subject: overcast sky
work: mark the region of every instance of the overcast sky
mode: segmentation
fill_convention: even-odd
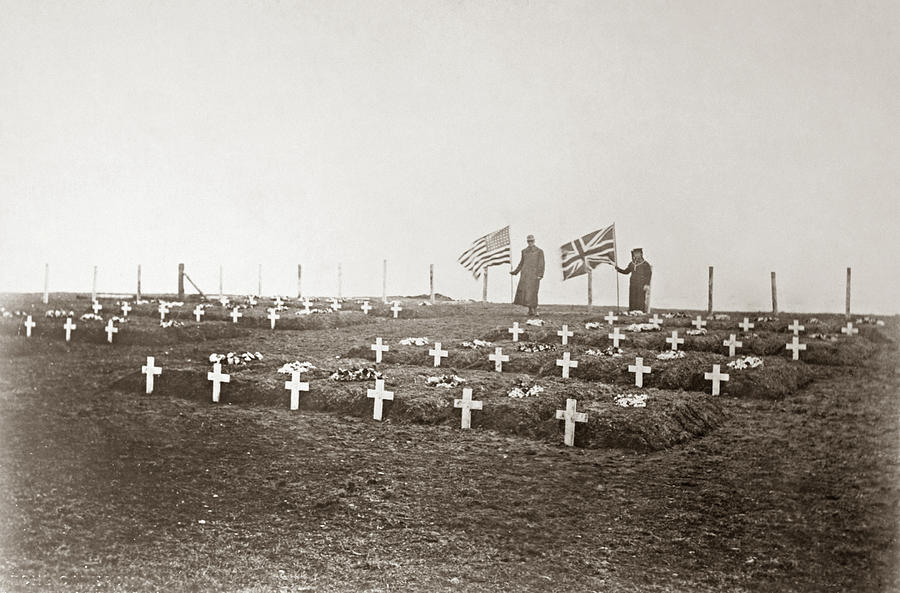
[[[389,259],[389,293],[426,293],[429,263],[435,263],[437,290],[457,298],[480,298],[481,286],[455,259],[479,236],[510,224],[515,264],[530,232],[548,256],[541,302],[584,303],[586,279],[561,280],[559,245],[615,222],[620,262],[638,245],[654,267],[653,304],[660,307],[705,308],[707,266],[716,268],[716,308],[764,310],[770,306],[769,271],[777,271],[781,307],[793,311],[843,311],[846,266],[852,267],[856,312],[900,312],[900,206],[900,3],[843,1],[525,2],[333,2],[107,2],[0,0],[0,291],[41,291],[45,261],[51,265],[51,290],[90,290],[92,265],[98,265],[100,291],[133,291],[137,263],[143,264],[145,291],[174,291],[179,261],[203,289],[217,293],[219,264],[224,265],[226,293],[253,293],[262,262],[264,293],[296,293],[296,264],[304,264],[304,293],[330,295],[337,292],[337,263],[343,264],[343,294],[381,294],[381,261]],[[607,265],[595,274],[595,302],[615,303],[615,275]],[[508,266],[491,269],[490,299],[509,300]],[[627,278],[621,278],[622,300],[627,303]]]

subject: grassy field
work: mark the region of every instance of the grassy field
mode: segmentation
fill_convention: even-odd
[[[0,548],[0,591],[895,591],[900,587],[898,528],[900,513],[900,407],[898,403],[898,319],[864,321],[851,339],[839,332],[844,317],[791,315],[761,321],[746,335],[736,328],[744,313],[708,322],[706,335],[686,336],[695,313],[666,319],[661,331],[627,333],[621,358],[593,353],[608,347],[607,328],[587,330],[584,325],[605,315],[569,306],[543,308],[544,327],[526,326],[521,310],[511,306],[407,303],[398,320],[382,305],[376,316],[365,316],[349,300],[341,313],[298,316],[293,302],[272,331],[262,302],[235,325],[218,304],[197,324],[188,303],[169,314],[183,325],[161,329],[155,303],[138,304],[110,346],[101,321],[80,320],[90,300],[52,301],[49,308],[29,299],[8,297],[2,304],[13,315],[0,320],[0,474],[3,488]],[[371,382],[336,382],[329,378],[335,369],[376,367],[395,394],[380,423],[372,420]],[[473,430],[462,431],[452,402],[463,390],[427,386],[428,376],[459,374],[485,407],[473,413]],[[264,359],[223,369],[232,375],[217,405],[210,402],[210,353],[260,352]],[[290,411],[280,366],[293,360],[313,363],[299,411]],[[573,396],[590,418],[576,427],[576,448],[562,446],[563,426],[553,415]],[[738,355],[759,355],[763,368],[732,370],[722,341],[734,332],[746,343]],[[400,338],[426,336],[450,352],[441,369],[432,368],[427,346],[401,346]],[[486,357],[494,349],[470,350],[461,343],[489,339],[511,356],[500,374]],[[790,361],[788,323],[797,318],[807,326],[800,362]],[[140,368],[149,354],[164,369],[153,395],[146,396]],[[732,375],[719,397],[711,397],[704,375],[716,363]],[[685,338],[685,358],[658,360],[672,329]],[[45,318],[45,309],[74,310],[78,328],[66,345],[61,318]],[[520,339],[554,349],[522,353],[506,330],[515,320],[529,332]],[[627,369],[637,355],[654,369],[637,389]],[[520,399],[506,396],[515,385],[533,383],[545,388],[539,395]],[[616,406],[617,394],[647,394],[644,409]],[[555,363],[565,350],[580,364],[565,381]],[[368,347],[379,336],[392,348],[377,366]],[[28,339],[16,310],[30,312],[38,324]],[[576,333],[564,348],[555,333],[564,322]],[[114,313],[115,301],[104,301],[103,319]],[[620,329],[647,317],[620,319]]]

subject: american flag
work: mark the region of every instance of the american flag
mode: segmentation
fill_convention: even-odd
[[[563,280],[586,274],[589,266],[592,269],[603,263],[616,265],[616,248],[614,223],[607,228],[593,232],[571,242],[561,246]]]
[[[472,272],[475,278],[480,278],[482,270],[487,267],[511,262],[509,230],[508,226],[477,239],[458,259],[459,263]]]

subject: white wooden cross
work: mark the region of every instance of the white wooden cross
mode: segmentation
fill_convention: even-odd
[[[635,357],[635,365],[628,365],[628,371],[634,373],[635,373],[635,384],[638,388],[643,386],[643,374],[647,374],[651,373],[651,367],[643,365],[643,357]]]
[[[603,317],[603,319],[607,321],[609,325],[614,325],[612,324],[620,318],[616,315],[615,316],[613,311],[609,311],[608,315]]]
[[[300,382],[301,373],[295,369],[291,374],[292,377],[290,381],[285,381],[285,388],[291,391],[290,405],[290,410],[299,410],[299,391],[309,391],[309,382]]]
[[[656,325],[661,326],[663,323],[663,319],[659,318],[658,314],[654,313],[654,316],[648,320],[648,322]]]
[[[556,359],[556,365],[562,367],[562,378],[569,378],[570,368],[578,368],[578,362],[570,359],[570,352],[563,352],[563,359]]]
[[[342,308],[342,304],[335,299],[333,297],[331,307],[334,311],[338,311]]]
[[[805,327],[799,324],[799,320],[794,319],[792,324],[787,327],[788,330],[792,331],[795,336],[799,336],[799,332],[805,330]]]
[[[307,297],[306,296],[303,303],[304,307],[304,312],[307,314],[311,313],[310,312],[311,302],[309,301]]]
[[[193,311],[193,313],[195,316],[197,322],[199,323],[202,315],[206,315],[204,309],[200,306],[202,305],[198,304]]]
[[[213,382],[212,395],[212,403],[218,403],[219,401],[221,387],[221,383],[230,383],[230,375],[221,373],[221,362],[215,362],[212,372],[208,372],[208,380]]]
[[[280,296],[276,296],[275,300],[274,298],[274,303],[276,307],[281,307],[284,305],[284,301],[282,300]]]
[[[735,354],[736,348],[742,347],[742,342],[736,340],[735,334],[730,334],[729,339],[723,342],[723,346],[728,346],[729,350],[729,356],[734,358]]]
[[[169,311],[168,306],[164,303],[160,303],[158,309],[159,314],[160,312],[160,322],[165,321],[165,317]]]
[[[274,308],[269,308],[269,314],[267,317],[270,321],[271,329],[275,330],[275,324],[276,320],[280,319],[280,314],[279,316]]]
[[[513,338],[512,339],[513,342],[518,342],[519,334],[524,333],[524,329],[519,328],[518,322],[514,322],[513,327],[508,329],[508,333],[512,334]]]
[[[393,316],[394,318],[398,318],[398,313],[403,310],[398,301],[394,301],[392,306],[390,310],[393,312]]]
[[[365,313],[363,314],[367,315],[369,310],[373,308],[369,303],[369,301],[364,301],[360,308]]]
[[[799,344],[799,338],[796,334],[792,339],[792,342],[786,345],[786,349],[792,351],[792,360],[799,360],[799,351],[807,349],[807,344]]]
[[[105,331],[108,337],[108,343],[113,343],[113,334],[118,333],[119,330],[113,325],[113,320],[109,318]]]
[[[72,319],[69,317],[64,325],[64,328],[66,332],[66,342],[69,342],[71,339],[71,332],[77,328],[76,324],[72,324]]]
[[[382,343],[382,337],[376,337],[376,343],[370,346],[371,350],[375,351],[375,362],[379,364],[382,360],[382,353],[388,351],[389,351],[389,346]]]
[[[237,323],[239,318],[243,316],[238,307],[234,307],[230,315],[230,316],[233,320],[233,323]]]
[[[472,400],[472,388],[463,388],[463,396],[461,399],[457,398],[454,399],[454,408],[461,408],[461,429],[471,429],[471,410],[483,410],[483,402],[479,400]]]
[[[495,372],[502,372],[502,363],[510,360],[508,355],[503,355],[501,347],[496,347],[495,352],[488,357],[490,360],[495,362]]]
[[[566,400],[566,410],[556,410],[556,420],[565,420],[565,431],[564,442],[566,446],[574,446],[574,442],[575,422],[587,423],[587,414],[576,412],[577,406],[577,400],[570,398]]]
[[[102,306],[97,300],[93,301],[92,308],[95,315],[99,314],[99,311],[102,310]]]
[[[219,300],[220,304],[224,307],[226,307],[229,303],[229,298],[223,295]]]
[[[248,297],[248,304],[251,306],[255,306],[257,303],[257,299],[253,296],[252,295]],[[226,302],[227,304],[227,300],[226,298]]]
[[[128,313],[132,310],[132,308],[127,301],[121,305],[121,309],[123,313],[123,317],[127,317]]]
[[[712,381],[712,395],[720,395],[720,385],[721,381],[729,381],[729,373],[720,373],[720,364],[713,364],[713,369],[711,373],[710,372],[704,373],[704,379]]]
[[[573,337],[574,333],[568,330],[568,326],[564,324],[561,330],[557,332],[557,335],[561,337],[561,341],[562,345],[567,345],[568,341],[568,337]]]
[[[394,392],[384,390],[384,379],[376,379],[376,385],[375,389],[367,389],[367,397],[374,399],[373,419],[381,421],[382,417],[383,401],[388,400],[393,401],[394,397]]]
[[[441,342],[434,342],[434,348],[429,350],[428,354],[434,357],[433,366],[435,367],[439,367],[441,363],[441,359],[448,356],[448,350],[441,350]]]
[[[678,337],[678,332],[673,330],[671,337],[664,339],[667,343],[671,344],[671,351],[678,351],[678,344],[684,344],[684,339]]]
[[[846,327],[841,327],[841,332],[849,337],[855,334],[858,334],[859,332],[858,328],[853,328],[853,323],[848,321]]]
[[[154,387],[154,376],[162,374],[162,368],[154,366],[155,358],[152,356],[148,356],[146,364],[141,367],[142,374],[146,374],[146,394],[152,394]]]
[[[691,322],[691,324],[695,326],[697,330],[698,330],[702,329],[706,324],[707,326],[707,322],[702,319],[701,316],[698,315],[696,319]]]
[[[613,333],[608,334],[608,338],[612,340],[615,348],[619,348],[619,344],[620,340],[625,340],[626,338],[625,336],[619,333],[619,327],[613,327]]]
[[[749,318],[745,317],[742,323],[737,325],[739,325],[742,329],[744,333],[750,332],[748,331],[756,326],[752,323],[749,320]]]
[[[31,337],[32,332],[32,328],[36,326],[36,323],[32,321],[32,316],[28,315],[26,320],[24,324],[26,328],[26,337]]]

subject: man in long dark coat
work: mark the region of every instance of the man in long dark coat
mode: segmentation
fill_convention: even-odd
[[[629,310],[638,310],[648,312],[650,286],[652,271],[652,267],[647,261],[643,259],[643,253],[641,248],[636,248],[632,250],[632,260],[625,269],[616,266],[616,270],[620,273],[625,274],[631,274],[629,296]]]
[[[539,285],[544,273],[545,262],[543,251],[534,245],[535,240],[533,235],[527,235],[528,246],[522,250],[520,264],[510,272],[513,276],[521,272],[521,277],[515,295],[514,304],[528,307],[528,314],[533,316],[537,313]]]

